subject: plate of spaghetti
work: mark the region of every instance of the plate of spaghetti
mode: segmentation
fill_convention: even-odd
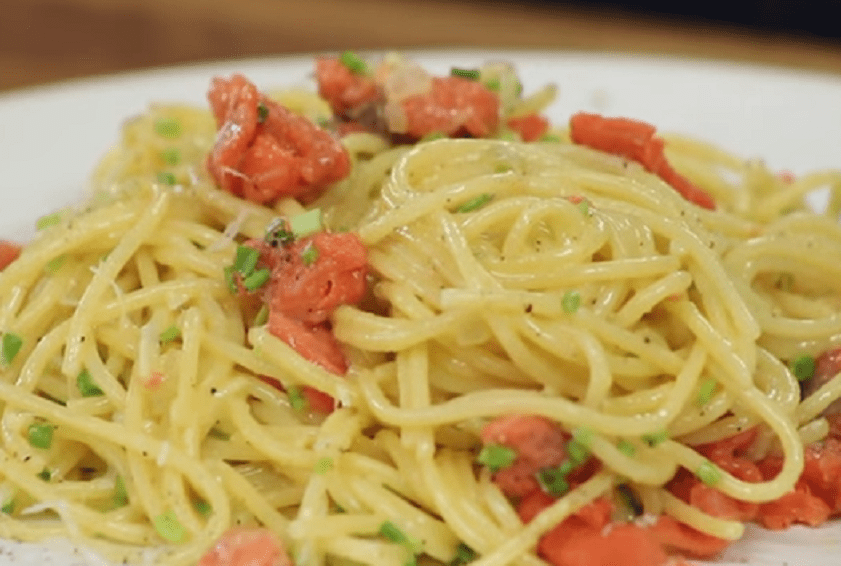
[[[171,68],[57,85],[0,97],[2,206],[0,223],[0,553],[22,563],[236,566],[430,565],[524,566],[813,565],[829,563],[841,553],[841,162],[841,78],[710,62],[534,52],[345,53]]]

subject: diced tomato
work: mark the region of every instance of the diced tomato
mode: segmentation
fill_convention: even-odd
[[[254,528],[236,527],[227,531],[199,561],[198,566],[294,566],[282,542],[270,530],[263,528]]]
[[[526,142],[535,141],[541,138],[548,131],[549,125],[548,119],[535,113],[531,113],[526,115],[509,118],[506,123],[509,128],[518,133],[521,139]]]
[[[481,436],[484,444],[501,444],[514,449],[517,453],[517,459],[509,466],[499,470],[494,474],[494,481],[504,493],[510,496],[523,496],[539,488],[535,473],[544,468],[558,466],[566,457],[565,447],[567,436],[557,424],[543,417],[531,415],[512,415],[498,418],[490,422],[483,428]]]
[[[841,372],[841,348],[835,348],[824,352],[815,358],[815,370],[813,376],[809,379],[801,383],[803,397],[807,397],[812,394],[834,377]],[[841,413],[841,401],[835,401],[824,410],[824,414],[832,414]]]
[[[480,82],[457,76],[432,78],[430,92],[409,96],[400,103],[407,120],[406,132],[400,132],[417,139],[431,133],[442,133],[448,136],[469,135],[475,137],[485,137],[497,130],[499,123],[499,97]]]
[[[761,504],[758,513],[758,521],[766,528],[776,530],[785,529],[796,523],[817,526],[829,519],[831,511],[827,504],[821,499],[811,493],[806,482],[798,481],[794,490],[773,501]]]
[[[301,393],[306,401],[308,409],[316,413],[327,414],[331,413],[335,408],[335,401],[330,395],[309,386],[305,386],[301,388]],[[286,392],[287,390],[279,380],[268,376],[262,375],[259,379],[277,389]]]
[[[270,203],[281,197],[290,196],[305,202],[313,200],[330,184],[343,178],[350,172],[350,161],[347,151],[330,133],[261,94],[253,84],[240,74],[227,78],[215,78],[207,95],[219,129],[216,140],[207,160],[208,171],[220,187],[236,195],[258,203]]]
[[[699,558],[710,558],[719,553],[730,544],[730,541],[701,532],[666,515],[659,517],[657,521],[649,530],[653,536],[667,551],[679,553]]]
[[[343,304],[356,304],[366,293],[367,250],[356,234],[319,232],[311,236],[299,239],[289,245],[272,246],[264,241],[251,241],[247,244],[260,252],[259,265],[271,269],[271,278],[261,292],[269,309],[268,330],[291,347],[301,356],[335,374],[342,375],[347,372],[347,360],[329,325],[330,317],[337,307]],[[303,392],[311,409],[318,412],[331,412],[335,405],[334,400],[325,393],[306,387]],[[304,260],[304,254],[311,249],[315,249],[314,260]]]
[[[620,117],[606,117],[596,114],[581,112],[572,116],[570,120],[570,134],[573,142],[639,162],[644,167],[670,185],[687,200],[707,209],[715,209],[715,203],[711,196],[675,171],[668,163],[665,157],[663,140],[655,136],[656,130],[654,126],[641,121]]]
[[[319,95],[326,100],[337,115],[345,116],[351,111],[367,105],[382,102],[382,93],[379,87],[371,77],[363,74],[354,73],[337,58],[322,57],[316,60],[315,71]]]
[[[15,243],[3,240],[0,240],[0,270],[4,269],[7,266],[19,257],[21,251],[21,247]]]

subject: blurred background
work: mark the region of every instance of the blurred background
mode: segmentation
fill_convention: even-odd
[[[841,74],[841,33],[834,10],[839,1],[751,0],[721,3],[699,0],[661,0],[576,2],[560,0],[150,0],[3,0],[0,16],[0,91],[31,86],[63,79],[142,68],[225,58],[350,49],[449,47],[498,47],[568,49],[697,57],[786,66]]]

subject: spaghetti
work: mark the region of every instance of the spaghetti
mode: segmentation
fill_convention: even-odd
[[[95,172],[93,196],[80,207],[46,216],[36,238],[0,274],[0,331],[3,335],[0,535],[32,541],[62,535],[111,559],[142,563],[153,552],[156,563],[193,564],[232,526],[261,526],[273,531],[300,565],[442,563],[472,562],[478,566],[556,562],[548,533],[583,510],[609,500],[611,524],[644,529],[665,516],[706,537],[734,541],[742,536],[745,520],[693,505],[677,485],[702,485],[755,510],[791,494],[811,460],[808,445],[828,439],[835,421],[827,409],[841,394],[841,378],[831,376],[804,400],[792,363],[819,357],[841,344],[839,296],[841,172],[820,172],[790,180],[692,139],[666,136],[666,153],[674,168],[715,198],[716,210],[697,207],[639,163],[570,142],[565,132],[545,141],[446,138],[402,144],[376,133],[351,133],[342,138],[351,171],[305,207],[288,197],[260,206],[218,189],[204,167],[216,131],[212,114],[202,109],[158,105],[131,122]],[[367,248],[370,292],[359,304],[343,304],[328,322],[349,363],[346,376],[326,370],[271,333],[252,298],[231,290],[223,275],[244,241],[265,241],[270,226],[318,208],[329,231],[352,231]],[[552,495],[530,518],[523,508],[525,497],[506,498],[501,471],[522,457],[504,435],[489,439],[488,424],[514,415],[544,420],[557,430],[563,443],[552,471],[584,449],[583,459],[557,477],[570,484],[554,492],[541,471],[541,497]],[[770,474],[747,476],[709,449],[747,432],[754,436],[736,452],[744,461],[778,467]],[[310,93],[279,93],[282,105],[316,119],[331,115],[325,103]],[[335,411],[309,411],[298,396],[308,388],[335,399]],[[824,186],[832,190],[826,212],[812,213],[803,197]],[[619,518],[621,493],[632,498],[631,517]]]

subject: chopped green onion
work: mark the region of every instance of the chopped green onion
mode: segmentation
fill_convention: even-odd
[[[711,377],[701,382],[696,400],[697,406],[702,407],[709,403],[715,392],[717,385],[717,381]]]
[[[622,438],[617,444],[617,449],[627,456],[632,457],[636,454],[636,449],[634,445],[628,441]]]
[[[267,118],[269,114],[269,108],[263,102],[259,102],[257,106],[257,122],[260,124],[264,123]]]
[[[539,471],[537,475],[538,482],[543,490],[547,493],[556,497],[563,495],[568,491],[570,486],[566,479],[568,471],[557,468],[545,468]]]
[[[511,130],[504,130],[498,134],[497,138],[504,141],[521,141],[519,134]]]
[[[581,301],[581,297],[579,292],[575,291],[567,291],[562,298],[562,308],[565,313],[572,314],[576,312],[580,307]]]
[[[551,143],[556,142],[560,142],[561,138],[557,134],[547,133],[542,136],[538,141],[543,142],[549,142]]]
[[[172,166],[176,165],[180,162],[181,158],[181,154],[179,149],[175,148],[169,148],[161,151],[160,156],[161,160],[166,164]]]
[[[287,395],[292,408],[297,411],[305,411],[308,407],[308,403],[300,388],[293,386],[287,388]]]
[[[54,426],[48,423],[34,422],[29,425],[28,430],[28,440],[30,445],[37,448],[48,449],[51,447],[53,438]]]
[[[590,452],[587,446],[573,438],[566,444],[566,451],[570,461],[573,465],[577,466],[585,462],[589,458]]]
[[[476,69],[451,68],[450,75],[464,78],[472,80],[478,80],[481,74],[479,70]]]
[[[573,439],[585,447],[589,448],[592,441],[593,436],[593,432],[590,428],[584,427],[578,427],[572,431]]]
[[[0,361],[4,365],[10,365],[22,347],[23,341],[19,335],[9,332],[7,332],[2,335],[2,345],[0,345]]]
[[[175,185],[177,182],[176,176],[172,173],[162,171],[157,173],[157,179],[158,183],[169,185]]]
[[[115,480],[115,486],[112,501],[115,508],[124,506],[128,504],[128,494],[125,482],[122,476],[118,475]]]
[[[268,321],[269,313],[269,309],[266,304],[263,304],[255,317],[253,322],[253,326],[260,326],[264,325]]]
[[[243,280],[243,286],[249,291],[254,291],[264,285],[271,277],[271,271],[267,268],[262,268],[262,269],[255,271]]]
[[[398,527],[393,522],[385,520],[380,526],[378,533],[391,542],[405,546],[408,550],[414,554],[419,553],[422,549],[422,543],[409,537]]]
[[[504,445],[494,444],[488,444],[482,448],[477,457],[477,462],[487,467],[493,472],[500,470],[509,466],[517,459],[517,452],[512,448]]]
[[[311,241],[302,252],[301,257],[302,261],[305,266],[310,266],[314,264],[317,260],[319,256],[319,251],[317,247],[316,247]]]
[[[196,500],[194,503],[194,507],[197,512],[201,515],[205,517],[209,516],[212,512],[212,507],[207,501],[203,500]]]
[[[714,486],[721,480],[721,469],[709,460],[705,460],[696,471],[696,475],[705,485]]]
[[[590,203],[587,199],[583,199],[576,205],[584,216],[590,216],[592,213],[590,207]]]
[[[236,250],[236,253],[233,265],[234,270],[246,277],[253,273],[260,256],[260,252],[256,249],[249,247],[250,246],[239,245]]]
[[[175,340],[181,336],[181,330],[176,326],[174,325],[169,327],[159,334],[159,342],[163,344],[171,342]]]
[[[321,209],[316,208],[292,217],[289,221],[289,226],[292,233],[297,237],[304,237],[317,232],[321,231],[323,226]]]
[[[100,396],[105,393],[97,386],[88,370],[89,369],[83,369],[77,376],[77,388],[83,397],[89,397]]]
[[[427,142],[436,140],[441,139],[447,138],[446,134],[442,132],[438,131],[434,131],[425,135],[419,139],[419,143]]]
[[[649,446],[653,447],[658,445],[667,440],[668,438],[666,431],[663,430],[658,432],[650,434],[644,435],[643,434],[642,438]]]
[[[460,542],[456,549],[456,555],[453,560],[449,564],[449,566],[460,566],[472,562],[477,558],[477,554],[473,549],[463,542]]]
[[[1,509],[0,507],[0,512],[5,514],[10,515],[14,512],[15,506],[15,502],[14,498],[10,498],[5,502],[3,504]]]
[[[791,371],[798,381],[805,381],[811,378],[814,374],[816,365],[814,357],[807,355],[802,355],[792,360],[790,367]]]
[[[181,125],[178,120],[170,118],[161,118],[156,121],[154,125],[154,131],[159,135],[168,138],[177,138],[181,133]]]
[[[36,220],[36,230],[41,230],[48,227],[56,225],[60,223],[62,219],[62,212],[55,212],[48,215],[42,216]]]
[[[237,284],[234,275],[234,268],[231,264],[223,269],[224,278],[230,292],[235,294],[238,290]]]
[[[507,173],[513,171],[514,167],[509,164],[497,164],[494,168],[494,172],[498,174]]]
[[[169,510],[153,519],[153,524],[158,534],[164,539],[174,543],[178,543],[182,541],[186,534],[186,530],[172,510]]]
[[[44,267],[44,272],[48,274],[53,274],[57,272],[63,265],[67,259],[67,254],[62,254],[50,260]]]
[[[354,74],[366,74],[368,71],[368,64],[358,55],[352,51],[344,51],[340,57],[340,62]]]
[[[333,459],[329,457],[324,457],[319,459],[316,463],[314,467],[314,472],[317,474],[324,474],[333,469]]]
[[[474,211],[482,207],[491,201],[494,197],[494,195],[490,193],[484,193],[464,203],[457,208],[455,212],[461,213],[465,213]]]
[[[207,434],[211,437],[216,439],[225,441],[230,440],[230,434],[215,427],[209,429]]]
[[[46,482],[50,481],[52,476],[52,472],[47,468],[45,466],[36,476]]]

